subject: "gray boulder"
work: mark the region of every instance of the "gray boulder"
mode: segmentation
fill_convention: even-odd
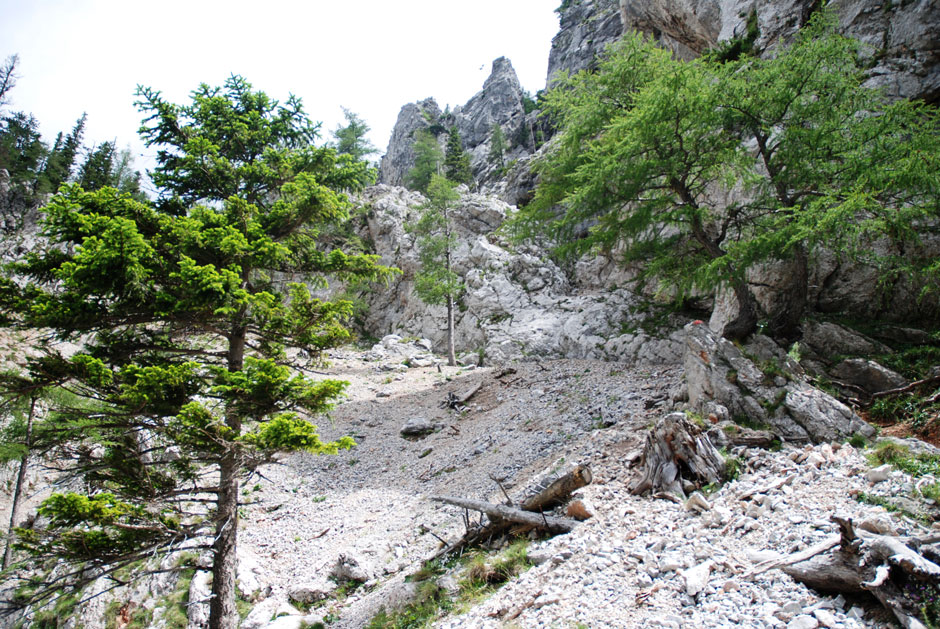
[[[339,582],[355,581],[364,583],[373,577],[373,573],[370,564],[362,557],[351,552],[341,552],[330,574]]]
[[[420,437],[431,433],[435,431],[435,427],[428,419],[419,417],[413,417],[406,422],[404,426],[400,430],[401,437]]]
[[[837,379],[860,387],[869,393],[876,393],[904,386],[907,384],[907,380],[896,372],[881,365],[877,362],[860,358],[853,358],[842,361],[830,370],[830,374]]]
[[[714,412],[715,408],[724,407],[732,417],[767,426],[776,434],[789,441],[823,441],[842,440],[856,433],[871,437],[875,430],[838,400],[800,380],[800,371],[797,365],[779,349],[773,359],[754,362],[750,348],[757,352],[773,352],[765,339],[758,339],[742,350],[726,339],[720,337],[705,324],[689,324],[686,328],[686,342],[685,365],[690,407],[701,413]]]

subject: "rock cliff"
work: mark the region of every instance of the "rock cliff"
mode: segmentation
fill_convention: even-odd
[[[891,96],[923,99],[935,103],[940,97],[940,43],[936,36],[940,23],[940,5],[930,0],[876,2],[872,0],[833,0],[827,4],[837,16],[842,32],[863,42],[871,64],[870,85],[883,87]],[[754,47],[759,52],[766,53],[779,43],[788,41],[820,6],[818,0],[620,0],[620,15],[625,28],[633,28],[651,35],[684,58],[690,58],[723,41],[747,36],[749,19],[757,29]]]
[[[443,148],[446,130],[455,125],[462,138],[464,149],[470,154],[471,168],[475,180],[480,186],[499,181],[504,173],[506,164],[523,159],[532,153],[535,147],[534,134],[534,120],[526,115],[523,99],[524,92],[509,58],[501,57],[493,61],[491,74],[484,83],[482,89],[465,104],[443,113],[434,99],[427,99],[418,103],[409,103],[401,109],[379,169],[379,184],[403,185],[407,174],[414,164],[413,142],[415,132],[421,129],[429,129],[438,136]],[[490,159],[491,138],[495,124],[499,125],[506,140],[507,148],[501,160]]]

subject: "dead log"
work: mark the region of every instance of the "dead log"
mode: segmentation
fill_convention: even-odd
[[[483,388],[483,382],[481,381],[465,393],[459,396],[451,392],[447,393],[447,399],[440,403],[442,408],[450,408],[459,412],[465,410],[465,404],[477,393]]]
[[[920,538],[887,536],[856,529],[850,518],[833,516],[832,520],[839,524],[841,534],[811,548],[757,567],[748,574],[753,576],[768,569],[779,568],[794,579],[820,591],[846,593],[870,592],[886,609],[892,612],[902,626],[908,629],[921,629],[928,625],[935,626],[940,619],[935,609],[926,604],[940,597],[940,566],[930,558],[936,558],[930,545],[935,541],[933,537]]]
[[[525,511],[539,512],[549,510],[566,502],[573,492],[591,483],[592,475],[589,465],[579,465],[571,471],[558,478],[539,491],[522,502],[520,508]]]
[[[699,427],[689,422],[684,413],[672,413],[662,418],[648,433],[642,457],[643,475],[631,488],[632,494],[641,494],[649,490],[654,493],[665,492],[685,496],[682,480],[690,481],[698,487],[717,482],[723,479],[726,473],[726,466],[723,458],[707,436]]]
[[[445,496],[431,496],[430,499],[439,502],[477,511],[485,514],[493,521],[504,521],[528,525],[554,534],[570,532],[578,523],[574,520],[525,511],[504,505],[499,505],[477,500]]]

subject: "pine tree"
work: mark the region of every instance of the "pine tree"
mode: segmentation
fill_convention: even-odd
[[[107,186],[116,187],[113,175],[115,148],[115,142],[104,142],[89,152],[88,156],[79,169],[77,182],[85,191],[94,191]]]
[[[437,139],[433,134],[426,130],[421,129],[415,132],[415,140],[413,145],[414,159],[414,165],[406,175],[405,182],[409,188],[423,193],[427,191],[433,174],[439,174],[444,157]]]
[[[462,139],[456,126],[452,126],[449,132],[445,151],[444,166],[445,175],[450,180],[456,183],[470,184],[473,180],[470,164],[469,156],[463,148]]]
[[[371,128],[355,112],[343,107],[343,113],[346,120],[346,125],[337,127],[333,132],[337,154],[347,154],[360,161],[379,151],[366,137]]]
[[[34,185],[48,153],[48,149],[41,139],[38,121],[31,115],[21,112],[14,112],[0,119],[0,169],[6,169],[12,182],[29,193],[33,192]]]
[[[16,73],[16,67],[19,61],[18,55],[14,54],[7,57],[0,69],[0,108],[7,104],[9,92],[15,87],[18,77]]]
[[[452,256],[456,241],[456,235],[452,222],[452,212],[454,204],[460,198],[455,182],[434,173],[429,184],[427,194],[429,202],[421,208],[418,221],[406,227],[415,236],[422,269],[415,276],[415,290],[421,300],[430,305],[445,305],[448,353],[448,365],[455,366],[455,301],[465,288],[460,276],[453,271]]]
[[[187,105],[172,104],[151,88],[138,88],[139,107],[146,116],[141,133],[147,144],[159,148],[153,180],[162,193],[156,203],[142,202],[109,187],[91,192],[69,185],[44,208],[43,227],[50,242],[48,250],[30,255],[15,267],[21,282],[0,281],[3,311],[15,313],[16,327],[50,329],[59,339],[86,339],[77,355],[65,356],[52,347],[30,366],[31,377],[52,386],[66,386],[92,405],[60,404],[49,415],[62,446],[100,443],[105,451],[75,460],[71,472],[84,474],[92,493],[55,493],[39,508],[48,526],[21,533],[21,544],[38,557],[59,557],[78,564],[73,573],[39,592],[49,596],[73,579],[81,584],[170,547],[206,538],[214,556],[210,628],[235,628],[235,566],[240,478],[281,450],[327,453],[354,446],[350,438],[324,443],[308,418],[329,408],[346,386],[339,380],[312,381],[283,365],[284,347],[299,347],[314,356],[349,337],[343,324],[351,314],[351,303],[316,300],[306,284],[290,284],[285,296],[273,274],[305,278],[312,285],[323,286],[328,275],[373,280],[389,273],[372,256],[320,250],[317,237],[321,226],[347,220],[350,203],[338,190],[357,188],[365,166],[312,143],[317,133],[295,96],[280,104],[235,75],[220,88],[200,85]],[[190,509],[208,494],[213,500],[205,521],[192,518]]]
[[[62,142],[60,134],[53,149],[49,154],[37,183],[37,192],[55,192],[61,184],[69,180],[80,147],[88,114],[84,113],[77,121],[69,135]]]

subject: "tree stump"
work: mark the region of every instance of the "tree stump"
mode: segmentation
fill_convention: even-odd
[[[632,494],[640,494],[650,490],[654,493],[665,492],[685,497],[682,480],[687,480],[699,487],[722,480],[726,473],[726,465],[722,456],[702,430],[687,419],[684,413],[672,413],[662,418],[648,433],[642,457],[643,475],[631,488]]]

